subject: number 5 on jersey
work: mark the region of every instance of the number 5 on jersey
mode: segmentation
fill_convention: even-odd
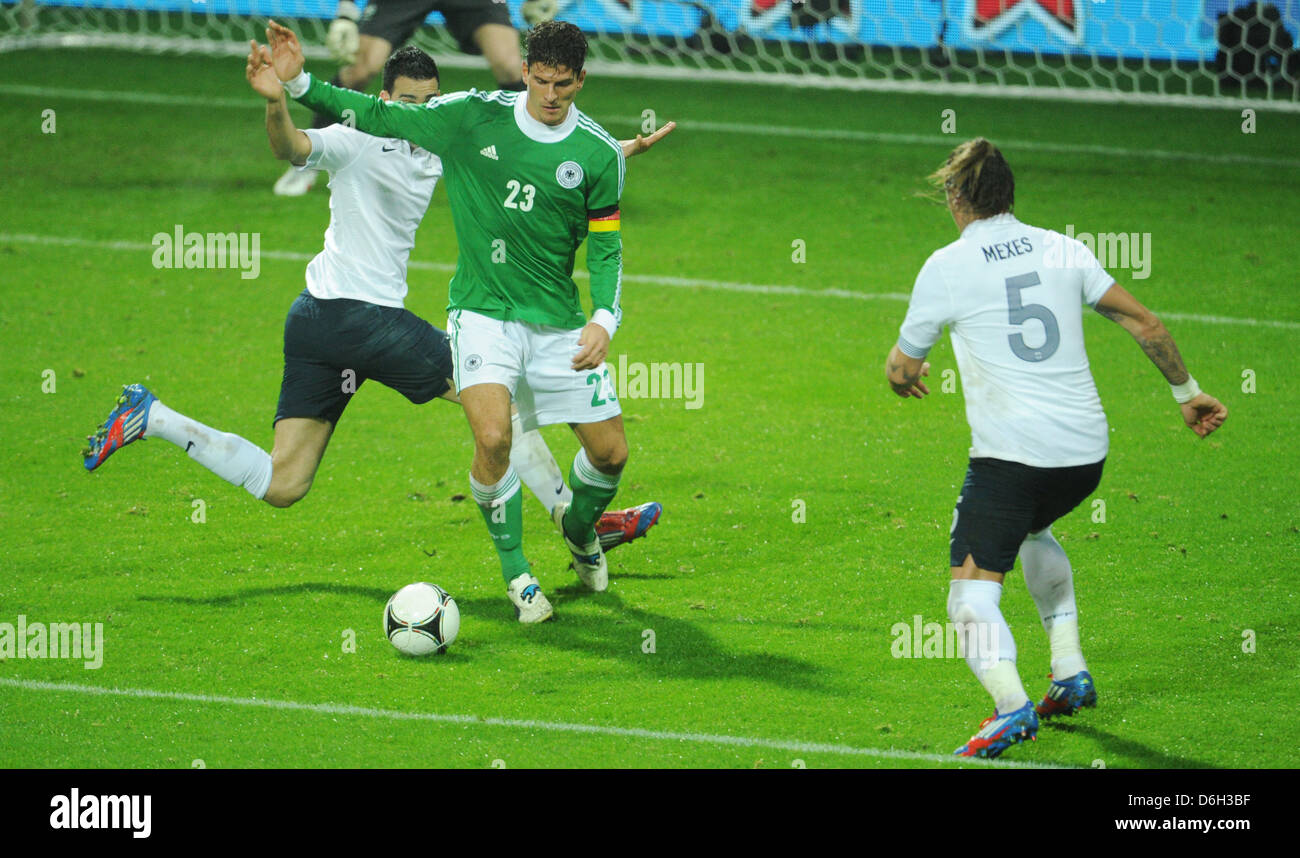
[[[1031,319],[1036,319],[1042,324],[1045,336],[1044,343],[1036,348],[1028,346],[1022,333],[1008,335],[1009,344],[1016,357],[1029,362],[1040,362],[1048,359],[1056,352],[1060,344],[1059,326],[1056,317],[1048,307],[1040,304],[1022,304],[1021,291],[1042,284],[1037,271],[1007,278],[1005,282],[1008,302],[1008,316],[1010,324],[1020,326]]]
[[[517,180],[512,179],[507,182],[508,195],[504,202],[504,207],[526,212],[532,210],[536,189],[532,184],[523,185]]]

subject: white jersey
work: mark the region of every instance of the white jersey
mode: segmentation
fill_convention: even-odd
[[[1075,239],[1021,223],[1009,213],[969,223],[958,240],[932,254],[918,274],[899,340],[899,349],[913,358],[925,358],[947,324],[964,388],[967,416],[972,434],[971,458],[990,457],[1041,467],[1067,467],[1097,462],[1108,454],[1108,430],[1085,350],[1082,326],[1083,305],[1095,306],[1114,282],[1087,247]]]
[[[307,265],[306,280],[308,292],[320,299],[348,298],[402,308],[407,291],[407,264],[416,233],[443,168],[439,157],[403,140],[378,138],[337,123],[324,129],[304,129],[313,148],[302,169],[324,169],[330,173],[330,222],[326,231],[324,249]]]

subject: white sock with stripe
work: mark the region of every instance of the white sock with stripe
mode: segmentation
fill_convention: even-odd
[[[959,635],[968,666],[993,698],[997,712],[1003,714],[1019,709],[1029,702],[1017,671],[1015,642],[999,607],[1003,585],[993,581],[954,578],[951,583],[947,606],[949,619],[954,623],[963,623],[963,634]]]
[[[512,443],[510,453],[510,464],[523,482],[550,513],[558,502],[569,503],[572,499],[572,493],[564,481],[562,472],[539,430],[524,431],[519,415],[515,412],[512,416]]]
[[[191,458],[231,484],[242,487],[259,500],[263,499],[270,485],[272,476],[272,459],[268,453],[240,436],[216,430],[170,409],[160,401],[155,401],[150,408],[144,438],[158,437],[171,442],[186,451]]]
[[[1072,568],[1067,556],[1049,528],[1035,534],[1030,534],[1022,544],[1019,553],[1026,585],[1037,607],[1050,643],[1052,672],[1055,679],[1068,679],[1087,667],[1081,652],[1076,601],[1073,588]]]

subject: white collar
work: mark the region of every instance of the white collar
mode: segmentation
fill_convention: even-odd
[[[550,126],[531,116],[527,110],[527,91],[516,93],[514,108],[514,116],[518,129],[533,141],[544,143],[555,143],[564,139],[577,127],[578,113],[577,107],[571,104],[563,122],[557,126]]]
[[[997,215],[979,219],[971,222],[961,233],[961,238],[968,238],[968,233],[981,231],[987,228],[993,228],[1019,222],[1011,212],[1005,212]]]

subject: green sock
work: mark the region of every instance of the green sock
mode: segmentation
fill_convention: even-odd
[[[499,557],[503,577],[507,584],[520,575],[530,572],[530,566],[522,551],[522,498],[518,476],[512,466],[496,485],[485,485],[470,477],[472,493],[481,510]]]
[[[584,449],[580,448],[574,459],[569,478],[573,498],[563,523],[566,536],[577,545],[584,546],[596,539],[595,524],[616,495],[619,477],[605,474],[597,470],[590,462]]]

